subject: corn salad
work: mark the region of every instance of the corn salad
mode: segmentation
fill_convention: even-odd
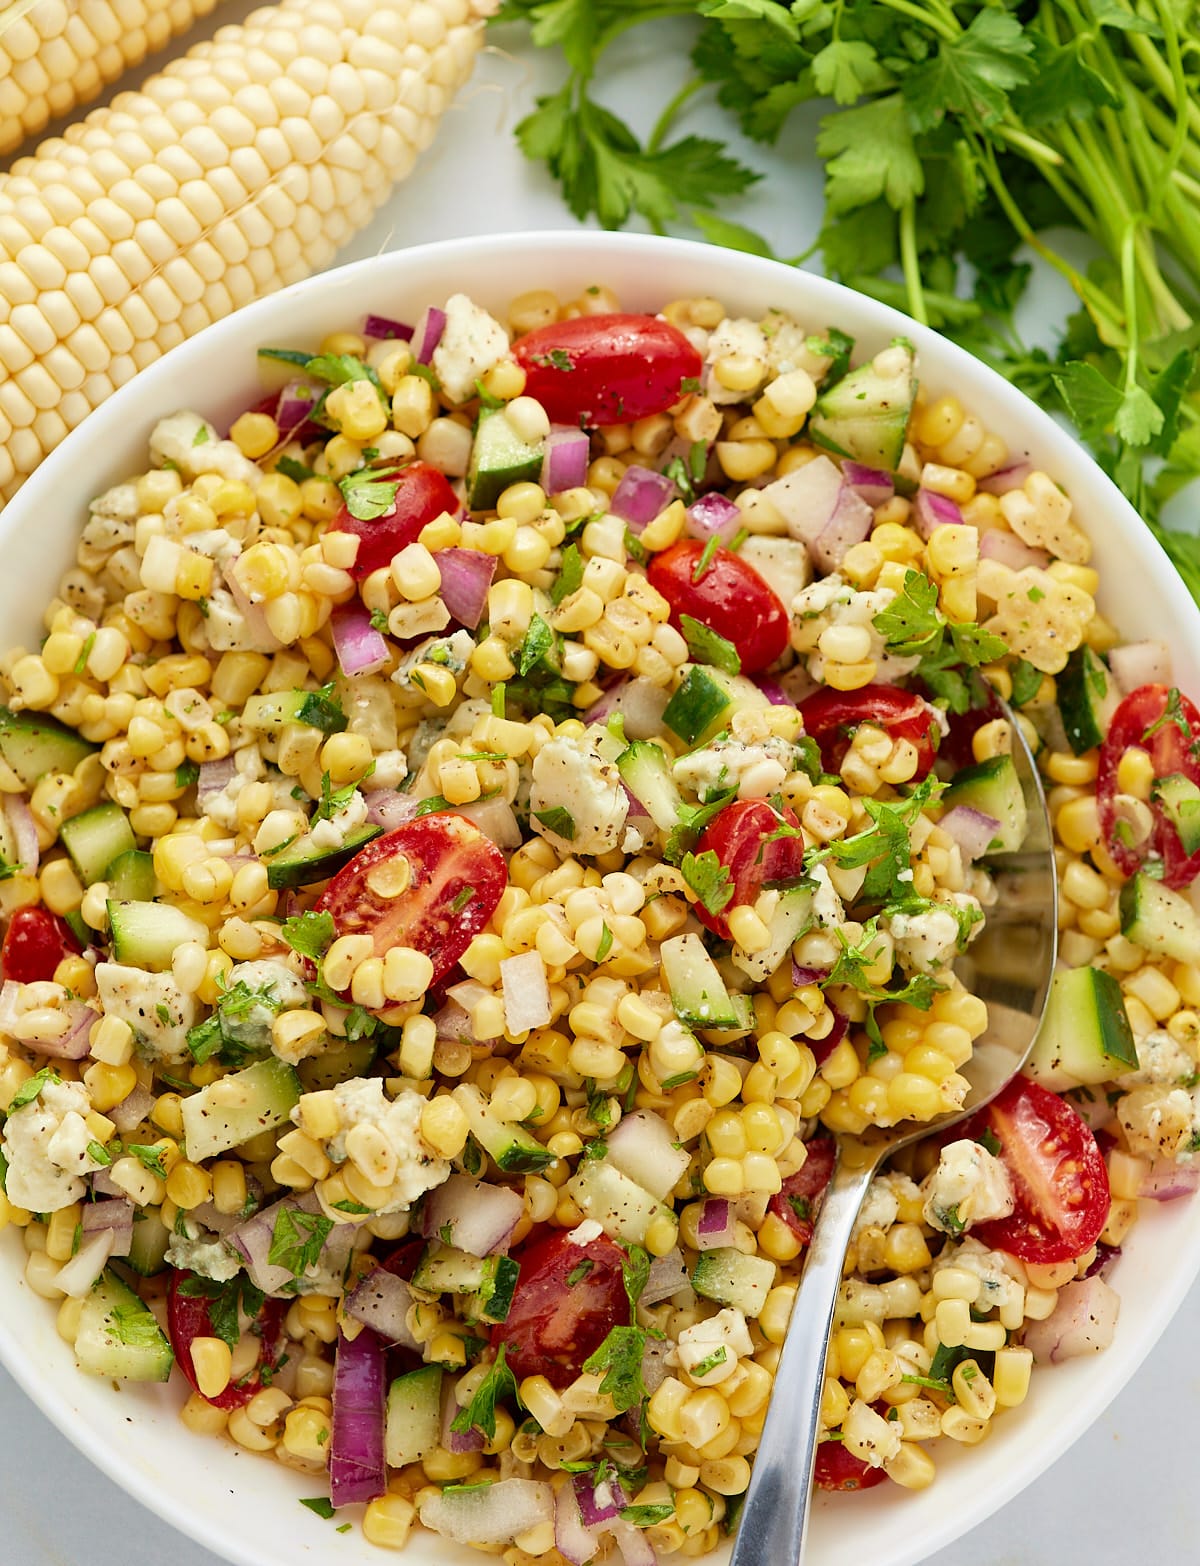
[[[566,302],[541,289],[512,300],[503,322],[459,294],[409,328],[373,316],[304,352],[261,345],[259,362],[288,382],[221,431],[190,410],[160,420],[145,469],[95,498],[39,644],[0,657],[4,968],[0,998],[1,1224],[22,1231],[26,1282],[50,1303],[85,1372],[136,1380],[180,1379],[188,1428],[279,1460],[357,1514],[370,1542],[400,1550],[420,1525],[519,1563],[580,1561],[636,1529],[657,1555],[703,1556],[736,1524],[833,1149],[830,1134],[931,1119],[961,1103],[988,1009],[953,974],[995,896],[986,851],[1019,844],[1008,719],[987,711],[987,685],[1008,701],[1044,772],[1057,837],[1062,965],[1021,1104],[1039,1106],[1071,1157],[1047,1176],[1060,1207],[1040,1205],[1019,1171],[1019,1114],[1007,1108],[903,1154],[870,1187],[849,1253],[826,1370],[817,1482],[829,1489],[932,1483],[939,1441],[975,1445],[1027,1395],[1033,1366],[1107,1345],[1117,1296],[1101,1275],[1137,1219],[1139,1200],[1188,1186],[1200,1135],[1200,923],[1189,895],[1193,706],[1172,687],[1163,649],[1125,646],[1097,608],[1089,545],[1066,496],[951,396],[925,396],[903,340],[850,370],[851,341],[819,323],[730,317],[715,298],[675,299],[656,317],[628,317],[599,285]],[[633,369],[612,350],[632,332]],[[352,1405],[351,1370],[373,1389]]]

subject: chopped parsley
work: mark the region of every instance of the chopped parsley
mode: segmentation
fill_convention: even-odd
[[[112,1157],[103,1144],[94,1139],[87,1144],[87,1153],[91,1160],[102,1167],[109,1167],[112,1162]]]
[[[552,832],[569,841],[573,840],[576,834],[575,820],[564,807],[556,806],[542,811],[532,811],[534,818]]]
[[[522,643],[517,659],[518,673],[524,677],[554,649],[556,641],[555,633],[543,618],[535,613],[532,617],[529,628]]]
[[[332,1520],[335,1514],[335,1510],[330,1499],[326,1497],[300,1498],[300,1504],[308,1509],[324,1520]]]
[[[299,914],[290,916],[284,920],[280,932],[283,939],[292,950],[315,960],[323,956],[335,936],[335,927],[332,914],[327,911],[306,910]]]
[[[1021,658],[1016,658],[1009,668],[1012,687],[1010,700],[1013,706],[1022,707],[1034,699],[1040,691],[1044,676],[1035,666]]]
[[[236,1347],[241,1333],[239,1313],[254,1322],[263,1308],[265,1296],[250,1280],[244,1272],[240,1272],[226,1282],[220,1282],[195,1274],[180,1283],[178,1291],[182,1297],[206,1300],[212,1334],[226,1343],[231,1349]]]
[[[647,1395],[641,1372],[647,1334],[637,1325],[618,1326],[612,1328],[599,1348],[583,1364],[584,1373],[604,1375],[598,1391],[612,1397],[616,1412],[621,1413],[639,1404]]]
[[[692,584],[698,584],[707,572],[721,542],[719,535],[713,535],[707,542],[692,573]]]
[[[48,1066],[42,1068],[19,1087],[9,1104],[7,1112],[10,1116],[34,1101],[40,1094],[44,1086],[51,1082],[57,1083],[61,1080],[53,1068]]]
[[[706,625],[689,615],[680,616],[680,625],[691,656],[695,662],[709,664],[732,676],[741,672],[740,657],[734,644]]]
[[[323,1215],[285,1206],[281,1208],[275,1222],[268,1258],[269,1263],[286,1268],[297,1279],[316,1263],[334,1223]]]
[[[644,1290],[648,1277],[651,1263],[649,1254],[643,1247],[632,1243],[628,1248],[627,1257],[622,1263],[623,1282],[630,1306],[631,1317]]]
[[[600,963],[604,962],[611,952],[614,940],[612,932],[605,921],[602,925],[602,932],[600,941],[596,951],[595,962]]]
[[[572,1288],[582,1281],[594,1270],[595,1264],[591,1259],[585,1258],[568,1273],[565,1280],[567,1287]]]
[[[697,855],[689,851],[683,855],[680,866],[683,879],[709,914],[716,917],[734,896],[734,888],[729,869],[722,864],[715,851],[710,849]]]
[[[502,1344],[494,1361],[476,1390],[469,1404],[458,1413],[450,1425],[454,1433],[466,1433],[473,1429],[479,1429],[488,1441],[494,1439],[496,1432],[496,1405],[501,1398],[513,1397],[520,1404],[516,1379],[506,1362],[505,1348]]]
[[[574,543],[568,543],[562,548],[559,574],[550,588],[550,597],[553,604],[557,606],[582,586],[584,570],[584,563],[579,547]]]
[[[971,622],[950,622],[938,607],[938,588],[924,573],[911,569],[905,575],[902,592],[873,619],[874,627],[884,636],[888,651],[899,657],[919,657],[916,675],[957,714],[967,711],[970,704],[970,686],[961,671],[998,661],[1009,651],[1004,641]]]
[[[190,761],[185,761],[175,768],[175,781],[176,787],[186,789],[196,784],[199,777],[199,767],[197,763]]]

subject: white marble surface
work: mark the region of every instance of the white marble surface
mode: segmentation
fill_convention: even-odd
[[[1193,1424],[1200,1424],[1200,1361],[1194,1344],[1200,1323],[1200,1289],[1196,1288],[1133,1382],[1082,1440],[1026,1492],[954,1545],[930,1558],[927,1566],[1049,1566],[1088,1560],[1098,1566],[1123,1566],[1131,1557],[1184,1562],[1200,1559],[1200,1489],[1189,1483]],[[520,38],[500,34],[416,172],[345,255],[352,260],[389,248],[475,233],[571,227],[572,221],[551,181],[520,157],[510,132],[537,92],[555,84],[545,61],[531,56]],[[0,1504],[0,1562],[13,1566],[219,1566],[217,1559],[140,1508],[80,1456],[0,1370]],[[816,111],[795,118],[778,149],[742,148],[768,176],[731,215],[767,234],[781,255],[796,255],[811,245],[820,214],[820,176],[810,150]],[[621,78],[608,100],[641,131],[684,73],[685,34],[668,25],[634,51],[612,51]],[[1040,280],[1026,317],[1032,334],[1070,308],[1055,278]],[[686,129],[730,137],[723,121],[700,99],[686,116]],[[251,7],[242,0],[221,7],[222,20],[235,20]],[[331,1534],[329,1557],[336,1563],[338,1540]]]

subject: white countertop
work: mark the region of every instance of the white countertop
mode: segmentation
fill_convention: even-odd
[[[1193,1336],[1200,1327],[1200,1289],[1196,1288],[1133,1382],[1082,1440],[1027,1491],[955,1545],[929,1558],[928,1566],[1054,1566],[1086,1560],[1097,1566],[1124,1566],[1131,1557],[1184,1562],[1200,1558],[1200,1487],[1191,1484],[1193,1427],[1200,1426],[1200,1361]],[[355,260],[390,248],[474,233],[565,228],[574,224],[551,180],[521,157],[510,131],[538,93],[557,85],[550,63],[530,51],[520,36],[499,35],[415,173],[344,256]],[[0,1455],[3,1459],[0,1560],[7,1566],[217,1566],[217,1559],[143,1510],[85,1460],[0,1370]],[[818,113],[810,108],[794,117],[778,149],[740,148],[768,176],[730,215],[766,234],[781,255],[797,255],[812,243],[820,215],[820,174],[810,144]],[[658,30],[652,52],[639,32],[641,59],[614,46],[610,63],[621,68],[621,80],[607,100],[641,132],[684,72],[685,33],[670,26]],[[1035,338],[1038,324],[1062,318],[1071,304],[1057,278],[1040,280],[1024,322]],[[686,130],[734,140],[724,119],[698,99],[686,118]],[[252,8],[242,0],[220,6],[220,20],[236,20]],[[499,52],[499,45],[521,48],[519,59]]]

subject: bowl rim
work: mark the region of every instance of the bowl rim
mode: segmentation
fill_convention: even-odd
[[[470,236],[417,245],[329,269],[244,306],[181,343],[116,390],[52,451],[0,512],[0,544],[21,525],[35,526],[38,509],[53,505],[60,480],[87,451],[112,436],[116,448],[126,444],[123,424],[127,402],[149,398],[193,358],[202,361],[219,349],[235,353],[255,334],[256,322],[331,286],[331,280],[361,279],[364,286],[395,268],[402,287],[405,266],[436,262],[452,287],[457,264],[478,262],[481,250],[502,258],[529,254],[534,265],[542,249],[560,266],[574,259],[594,266],[609,255],[640,259],[669,276],[672,261],[737,272],[740,286],[768,297],[770,281],[784,273],[836,322],[838,307],[868,319],[871,331],[908,337],[920,353],[931,353],[947,381],[959,367],[967,379],[985,380],[991,407],[1018,426],[1027,425],[1045,465],[1097,479],[1123,530],[1134,530],[1155,563],[1156,591],[1166,596],[1166,620],[1200,629],[1200,614],[1161,547],[1128,500],[1060,423],[968,351],[883,303],[805,269],[691,240],[573,228]],[[1124,1344],[1110,1374],[1087,1377],[1051,1437],[1043,1437],[971,1506],[966,1521],[962,1510],[928,1525],[889,1559],[889,1566],[909,1566],[966,1534],[1030,1484],[1083,1434],[1132,1378],[1200,1274],[1200,1224],[1190,1242],[1175,1245],[1180,1263],[1156,1294],[1138,1340]],[[153,1487],[120,1448],[80,1419],[64,1382],[42,1375],[0,1312],[0,1359],[22,1390],[82,1454],[128,1494],[179,1531],[238,1566],[262,1566],[263,1558],[198,1507],[182,1515],[161,1487]],[[877,1508],[883,1487],[855,1503]],[[841,1498],[822,1498],[822,1505],[840,1505]]]

